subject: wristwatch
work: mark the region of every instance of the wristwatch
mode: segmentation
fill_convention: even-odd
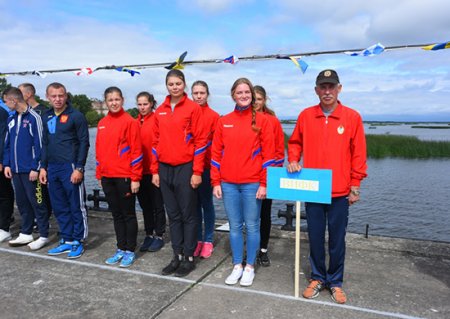
[[[76,167],[78,168],[74,168],[81,173],[85,174],[84,173],[84,168],[82,167]]]
[[[351,192],[353,195],[358,196],[360,195],[360,190],[356,189],[352,189]]]

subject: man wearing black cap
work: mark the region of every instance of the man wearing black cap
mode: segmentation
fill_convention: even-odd
[[[293,133],[288,143],[288,172],[296,172],[302,168],[299,163],[301,157],[303,157],[303,167],[307,168],[326,169],[332,169],[332,204],[305,203],[306,211],[310,249],[311,276],[310,283],[303,293],[304,298],[316,298],[322,289],[329,288],[333,300],[338,303],[345,303],[347,298],[342,288],[344,270],[345,250],[345,237],[348,218],[349,206],[358,201],[360,197],[360,182],[367,176],[366,151],[366,144],[362,119],[359,113],[341,104],[337,97],[342,89],[337,72],[329,69],[320,72],[316,79],[315,91],[320,100],[319,104],[305,109],[300,113]],[[326,268],[325,239],[325,230],[328,225],[329,268]]]

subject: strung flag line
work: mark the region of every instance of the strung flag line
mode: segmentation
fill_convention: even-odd
[[[182,67],[188,65],[206,64],[225,63],[224,59],[209,59],[186,61],[182,61],[188,52],[184,52],[175,62],[160,62],[144,64],[140,64],[114,65],[97,67],[92,71],[95,72],[101,70],[130,69],[140,69],[164,67],[170,66],[173,68]],[[348,52],[360,52],[368,49],[366,48],[361,48],[359,49],[349,49],[325,51],[319,51],[284,54],[258,55],[238,57],[233,55],[233,58],[237,61],[260,61],[280,59],[286,59],[299,58],[307,56],[326,55],[336,54]],[[81,70],[78,68],[69,68],[59,69],[23,71],[11,72],[0,72],[0,76],[21,75],[29,75],[34,74],[40,76],[46,75],[50,73],[76,72]],[[402,49],[432,47],[437,45],[435,44],[429,44],[400,45],[385,47],[383,51],[390,51]],[[443,47],[446,48],[447,41]],[[432,49],[426,49],[429,50],[436,50],[436,48]],[[442,43],[439,47],[439,50],[442,46]]]

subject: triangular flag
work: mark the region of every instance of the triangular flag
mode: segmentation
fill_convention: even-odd
[[[344,53],[351,56],[370,56],[377,55],[381,54],[384,50],[385,48],[382,44],[378,43],[376,44],[371,46],[364,50],[360,51],[345,51]]]
[[[172,63],[168,66],[165,67],[165,68],[170,70],[175,69],[181,70],[184,69],[184,65],[182,63],[184,62],[184,58],[185,58],[188,52],[186,50],[184,53],[180,55],[180,56],[176,61]]]
[[[123,67],[119,67],[115,69],[118,71],[123,72],[128,72],[133,78],[135,74],[139,74],[140,76],[140,72],[139,72],[135,70],[130,69]]]
[[[87,67],[83,67],[78,71],[73,72],[78,76],[85,75],[89,75],[93,73],[93,72],[92,68]]]
[[[30,74],[35,75],[36,75],[42,78],[45,78],[47,75],[47,73],[36,71],[34,71]]]
[[[297,58],[292,56],[288,58],[299,68],[300,68],[303,74],[305,73],[309,65],[303,60],[299,57]]]
[[[436,51],[434,50],[449,49],[450,47],[450,41],[448,42],[447,42],[436,44],[430,45],[423,47],[422,48],[422,49],[427,50],[431,50]]]
[[[239,62],[239,58],[236,56],[233,55],[229,57],[224,59],[223,62],[226,63],[235,64]]]

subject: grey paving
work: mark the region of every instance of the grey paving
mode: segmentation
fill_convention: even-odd
[[[32,253],[27,247],[11,248],[5,243],[0,243],[0,318],[218,318],[450,318],[450,243],[444,243],[377,237],[364,238],[359,235],[348,234],[345,287],[349,300],[343,307],[332,302],[328,291],[322,291],[319,297],[313,301],[293,298],[294,241],[292,233],[283,232],[274,227],[270,245],[271,267],[258,267],[254,284],[248,288],[224,285],[224,280],[232,268],[227,233],[216,232],[216,248],[211,259],[197,261],[195,271],[185,278],[165,277],[160,274],[162,268],[170,261],[172,254],[169,242],[161,251],[154,253],[139,253],[136,263],[127,270],[105,265],[104,261],[115,249],[115,240],[112,222],[107,213],[90,213],[90,234],[85,253],[80,259],[73,261],[67,260],[65,255],[54,257],[46,256],[46,248]],[[309,273],[308,252],[308,242],[303,232],[301,244],[301,264],[300,289],[306,288]],[[57,226],[52,226],[52,246],[58,241],[55,234]],[[141,221],[139,242],[143,233]],[[12,231],[18,233],[17,222]]]

